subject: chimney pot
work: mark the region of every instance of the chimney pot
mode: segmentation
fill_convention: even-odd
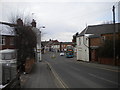
[[[33,18],[31,25],[33,26],[31,27],[36,27],[36,22]]]
[[[18,17],[17,22],[17,23],[19,26],[23,26],[23,22],[20,17],[19,19]]]

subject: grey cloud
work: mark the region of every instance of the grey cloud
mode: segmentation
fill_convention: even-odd
[[[86,26],[86,24],[90,25],[91,24],[97,24],[103,22],[101,21],[106,21],[111,20],[111,11],[112,5],[116,2],[99,2],[101,3],[95,2],[75,2],[79,0],[72,1],[74,0],[67,0],[67,2],[37,2],[33,3],[35,2],[30,3],[32,2],[20,3],[22,2],[14,3],[3,3],[2,6],[2,12],[0,10],[0,13],[4,13],[3,14],[4,18],[0,18],[3,21],[7,21],[7,18],[10,12],[19,10],[20,9],[21,13],[23,10],[26,14],[27,13],[29,12],[30,14],[34,13],[33,18],[35,18],[36,19],[38,24],[37,25],[38,27],[44,25],[46,26],[45,30],[42,31],[48,33],[44,36],[45,38],[43,39],[48,39],[51,37],[55,38],[59,38],[59,39],[63,40],[60,35],[67,32],[65,39],[70,41],[71,38],[69,38],[67,39],[68,36],[73,36],[69,34],[74,34],[74,33],[82,31]],[[4,11],[9,11],[7,12],[3,12]],[[106,18],[105,16],[106,14]]]

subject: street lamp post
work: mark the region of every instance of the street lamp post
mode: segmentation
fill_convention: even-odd
[[[33,19],[32,23],[31,23],[33,28],[32,29],[34,32],[36,36],[37,41],[36,50],[36,57],[37,61],[40,61],[38,62],[42,61],[41,52],[41,30],[39,29],[44,28],[45,28],[45,26],[41,26],[38,30],[38,28],[36,28],[36,23],[34,19]]]
[[[40,62],[42,61],[42,57],[41,53],[42,55],[41,49],[42,51],[41,44],[41,31],[40,29],[40,34],[39,41],[40,41],[39,46],[39,51],[38,49],[39,56],[38,54],[39,62]],[[45,26],[41,26],[43,27],[40,27],[41,30],[41,28],[45,28]]]

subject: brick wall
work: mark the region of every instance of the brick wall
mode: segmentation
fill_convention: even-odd
[[[5,37],[5,45],[1,45],[0,48],[0,49],[4,50],[2,49],[15,49],[15,44],[11,45],[10,42],[11,44],[11,39],[15,40],[13,39],[16,37],[12,36],[2,36]]]
[[[100,36],[105,36],[105,38],[109,40],[113,40],[113,34],[103,34]],[[116,33],[116,39],[119,39],[120,41],[120,33]]]
[[[101,44],[101,38],[90,38],[90,46],[100,46]]]

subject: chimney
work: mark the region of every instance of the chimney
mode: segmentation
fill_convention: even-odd
[[[17,18],[17,23],[19,26],[23,26],[23,22],[20,17],[18,20]]]
[[[31,27],[36,27],[36,22],[33,18],[31,25],[33,26]]]

